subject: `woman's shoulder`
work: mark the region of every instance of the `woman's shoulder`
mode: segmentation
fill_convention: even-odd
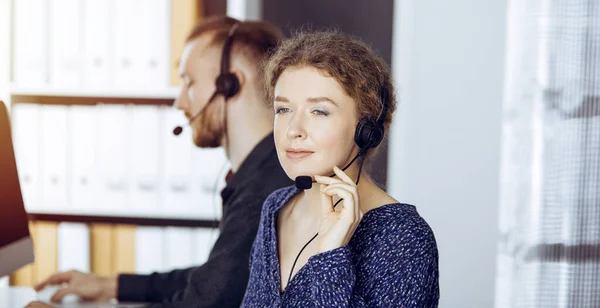
[[[384,247],[396,252],[400,250],[410,250],[416,253],[421,253],[437,257],[437,246],[434,234],[428,223],[419,214],[415,206],[410,204],[402,203],[390,203],[373,209],[365,213],[357,231],[357,241],[369,243],[366,247],[379,248]]]

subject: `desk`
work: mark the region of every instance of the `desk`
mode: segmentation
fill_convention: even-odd
[[[36,292],[32,288],[22,287],[11,287],[7,288],[0,288],[0,308],[21,308],[26,306],[30,302],[36,300]]]
[[[8,288],[0,288],[0,308],[22,308],[32,301],[37,299],[36,293],[32,288],[24,287],[10,287]],[[85,307],[90,308],[96,307],[97,308],[142,308],[147,305],[143,303],[121,303],[117,304],[105,303],[80,303],[76,304],[53,304],[54,307],[67,308]]]

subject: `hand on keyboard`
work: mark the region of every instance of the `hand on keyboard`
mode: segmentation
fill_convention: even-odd
[[[106,303],[117,296],[117,277],[102,277],[91,274],[87,274],[76,271],[56,273],[33,287],[37,291],[51,292],[50,297],[46,299],[50,302],[61,302],[66,295],[71,294],[76,296],[83,301],[100,302]],[[45,291],[49,286],[51,291]]]

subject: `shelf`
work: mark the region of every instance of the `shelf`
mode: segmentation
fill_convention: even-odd
[[[140,90],[132,91],[110,90],[93,89],[85,90],[67,90],[47,88],[28,88],[12,87],[9,91],[11,98],[12,104],[27,103],[64,105],[94,105],[99,103],[114,104],[140,104],[163,105],[172,105],[179,93],[179,87],[172,87],[159,90]]]
[[[168,216],[148,215],[140,216],[140,214],[134,215],[108,215],[97,213],[88,213],[69,211],[32,211],[27,213],[30,221],[76,222],[77,223],[96,223],[123,224],[164,227],[172,226],[177,227],[194,227],[217,228],[220,221],[203,218],[195,217],[189,215],[185,216]]]
[[[136,218],[169,219],[194,220],[214,220],[218,218],[213,215],[214,210],[212,205],[209,210],[202,213],[192,208],[183,208],[176,210],[171,210],[167,213],[158,209],[134,208],[126,210],[117,208],[95,208],[91,209],[71,208],[36,208],[26,209],[27,212],[34,212],[40,214],[72,215],[85,216],[121,217]]]
[[[179,87],[169,87],[158,90],[152,88],[135,90],[131,91],[127,90],[103,89],[79,89],[73,90],[63,89],[59,89],[48,87],[44,87],[30,88],[11,85],[9,93],[14,96],[49,96],[72,97],[95,97],[118,98],[128,98],[139,99],[137,98],[175,99],[179,92]]]

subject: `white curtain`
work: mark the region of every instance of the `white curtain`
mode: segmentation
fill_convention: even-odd
[[[499,223],[501,237],[498,242],[498,263],[496,279],[496,307],[600,307],[600,0],[509,0],[505,87]]]

